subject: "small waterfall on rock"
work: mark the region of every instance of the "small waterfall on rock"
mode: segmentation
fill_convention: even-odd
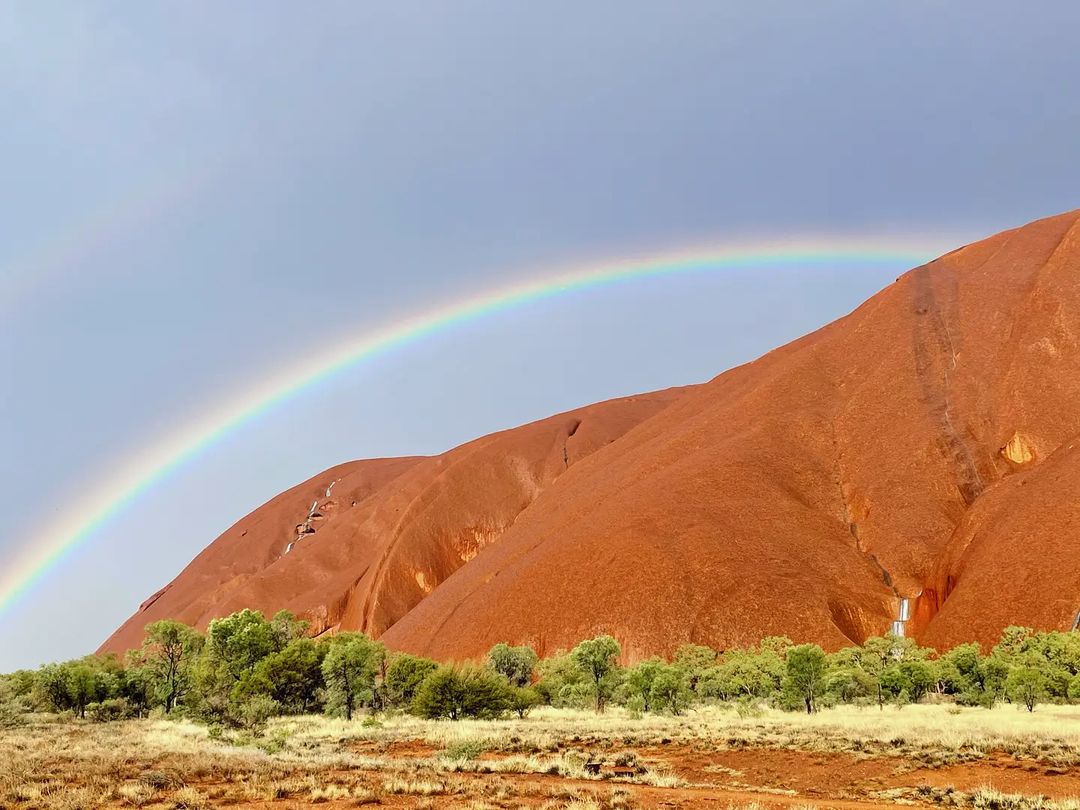
[[[283,552],[283,556],[289,553],[300,540],[307,536],[315,533],[312,522],[323,517],[319,512],[319,500],[317,497],[312,503],[304,520],[296,526],[296,536],[293,541],[288,544]],[[333,488],[337,481],[336,479],[326,487],[324,494],[324,498],[329,498]]]
[[[893,621],[890,631],[892,635],[903,638],[906,634],[906,625],[910,618],[911,614],[910,599],[906,597],[901,597],[897,615],[897,619]]]

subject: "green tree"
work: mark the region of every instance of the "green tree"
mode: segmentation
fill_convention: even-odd
[[[672,659],[672,664],[678,668],[685,674],[688,687],[696,692],[699,681],[703,674],[715,665],[717,660],[717,652],[706,646],[687,643],[682,645],[677,648]]]
[[[536,652],[528,646],[520,646],[512,647],[504,643],[499,643],[488,652],[488,665],[496,672],[504,676],[511,685],[519,687],[524,687],[530,684],[538,659]]]
[[[585,679],[585,675],[568,653],[560,652],[540,661],[538,665],[539,681],[535,684],[535,688],[545,702],[557,707],[581,707],[593,697],[589,692],[589,685]]]
[[[1046,678],[1042,671],[1038,668],[1029,664],[1022,664],[1013,668],[1007,677],[1006,690],[1010,699],[1016,702],[1022,703],[1031,713],[1039,701],[1044,700],[1046,693]]]
[[[1067,692],[1067,697],[1074,702],[1080,702],[1080,673],[1079,675],[1074,676],[1070,682]]]
[[[1020,626],[1009,626],[1004,629],[998,643],[990,653],[1010,663],[1024,650],[1033,632],[1032,628]]]
[[[290,714],[310,713],[320,709],[319,693],[323,687],[322,664],[329,647],[304,637],[296,637],[287,643],[282,649],[267,656],[258,663],[253,674],[253,681],[268,685],[262,692],[278,703],[282,712]]]
[[[507,695],[507,704],[510,710],[514,712],[520,718],[524,718],[532,708],[538,705],[542,702],[542,698],[535,688],[526,686],[524,687],[510,686]]]
[[[102,697],[98,675],[92,666],[85,662],[71,662],[65,665],[65,679],[71,708],[77,713],[80,718],[85,718],[87,705],[98,700]]]
[[[930,651],[918,647],[911,638],[889,635],[869,638],[859,647],[855,647],[840,651],[834,659],[837,664],[857,667],[874,682],[876,698],[880,709],[883,708],[886,697],[891,693],[894,697],[898,696],[900,690],[896,685],[904,680],[904,675],[896,667],[905,662],[926,659]]]
[[[244,609],[227,617],[211,621],[208,629],[206,645],[212,666],[219,671],[223,672],[234,681],[238,681],[244,673],[252,672],[261,660],[276,650],[279,637],[261,612]]]
[[[825,653],[817,644],[803,644],[791,648],[787,653],[784,692],[801,701],[809,714],[816,710],[816,702],[821,692],[827,665]]]
[[[933,668],[929,662],[922,660],[908,660],[900,663],[899,667],[907,682],[906,687],[913,702],[917,703],[933,688],[935,681],[935,676]]]
[[[20,694],[20,685],[17,674],[0,677],[0,728],[9,728],[24,724],[29,710],[29,694],[25,692]]]
[[[54,711],[66,711],[72,707],[68,685],[67,670],[63,664],[46,664],[36,672],[33,692],[37,703],[44,708]]]
[[[767,639],[757,648],[728,650],[724,655],[720,665],[709,670],[700,680],[697,690],[703,697],[718,697],[725,700],[736,699],[766,698],[780,691],[785,671],[784,659],[778,654],[777,649],[788,649],[778,644],[779,639]]]
[[[467,717],[487,719],[497,717],[506,712],[510,706],[510,688],[504,678],[486,667],[466,664],[462,665],[442,665],[428,676],[418,690],[413,705],[413,711],[420,716],[432,719],[446,718],[456,720]]]
[[[162,620],[147,625],[142,647],[130,656],[134,666],[144,670],[150,690],[164,706],[166,713],[172,712],[190,686],[192,669],[195,659],[203,645],[203,637],[190,626],[173,620]]]
[[[144,717],[156,700],[156,688],[152,672],[145,666],[141,666],[131,662],[125,670],[120,693],[129,703],[133,714],[137,717]]]
[[[610,635],[604,635],[580,642],[571,652],[571,658],[584,674],[594,690],[596,713],[602,712],[606,701],[614,687],[613,676],[617,669],[617,659],[621,652],[620,644]]]
[[[270,621],[270,627],[274,651],[282,651],[291,643],[305,637],[309,626],[309,622],[297,619],[290,611],[282,610],[274,615]]]
[[[347,719],[351,720],[355,709],[373,697],[376,677],[380,670],[386,653],[383,646],[359,632],[339,633],[330,640],[329,647],[321,666],[328,697],[328,708],[343,710]]]
[[[864,670],[847,662],[843,659],[837,659],[830,655],[830,661],[823,688],[835,701],[842,703],[851,703],[877,695],[878,681],[867,674]]]
[[[665,667],[664,662],[656,658],[652,658],[640,662],[626,671],[625,684],[629,694],[634,698],[641,701],[641,707],[646,712],[650,711],[651,705],[653,684],[658,673]]]
[[[402,707],[411,705],[417,691],[423,682],[439,665],[432,660],[403,653],[397,653],[391,658],[384,680],[384,684],[389,702],[395,706]]]
[[[665,709],[672,714],[678,716],[689,704],[693,694],[689,687],[689,676],[684,668],[677,665],[669,665],[661,668],[656,674],[650,690],[652,703],[659,708]]]

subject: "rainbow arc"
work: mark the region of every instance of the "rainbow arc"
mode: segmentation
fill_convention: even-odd
[[[0,613],[6,610],[68,556],[97,533],[108,522],[171,473],[228,434],[295,395],[386,352],[436,337],[468,322],[539,301],[641,279],[741,269],[790,267],[809,271],[835,265],[911,267],[925,262],[940,252],[940,244],[896,244],[874,239],[837,238],[764,244],[672,254],[644,256],[546,274],[540,278],[462,298],[422,312],[334,345],[285,369],[227,401],[122,462],[53,523],[40,531],[21,557],[9,562],[0,573]]]

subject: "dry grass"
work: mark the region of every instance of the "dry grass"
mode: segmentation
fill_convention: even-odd
[[[1080,763],[1080,706],[1041,706],[1034,714],[1006,705],[991,710],[940,705],[918,705],[898,708],[844,706],[809,715],[764,708],[758,717],[742,717],[728,707],[707,707],[677,718],[653,715],[637,718],[616,709],[600,716],[587,712],[548,709],[536,711],[524,720],[435,723],[408,716],[389,717],[377,729],[327,718],[310,717],[280,720],[274,727],[284,729],[293,744],[332,739],[367,741],[419,740],[448,752],[474,745],[481,751],[534,754],[558,751],[567,744],[602,745],[617,741],[629,748],[671,743],[708,744],[719,747],[760,747],[864,753],[894,753],[943,761],[975,758],[997,751],[1066,764]]]
[[[378,725],[314,717],[272,720],[264,738],[252,740],[228,733],[212,740],[203,727],[191,723],[147,720],[108,724],[32,722],[29,726],[0,730],[0,807],[70,810],[101,807],[196,808],[282,802],[284,807],[386,804],[393,806],[467,807],[606,808],[620,810],[639,806],[637,791],[690,791],[696,786],[645,752],[681,747],[699,752],[761,747],[872,755],[906,755],[922,764],[954,762],[1002,752],[1054,764],[1080,764],[1080,707],[1041,706],[1034,714],[1008,707],[960,709],[944,706],[911,706],[900,709],[842,707],[810,716],[767,710],[754,717],[741,717],[733,710],[706,708],[682,717],[634,717],[615,709],[600,717],[587,712],[538,710],[524,720],[432,722],[406,716],[383,717]],[[990,810],[1080,810],[1080,803],[985,792],[896,796],[891,799]],[[629,774],[613,776],[613,765],[632,765]],[[710,766],[699,772],[698,780],[724,771]],[[601,762],[600,773],[585,764]]]

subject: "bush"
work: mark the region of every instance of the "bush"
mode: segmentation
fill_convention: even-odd
[[[813,713],[817,709],[816,702],[823,689],[823,680],[826,669],[826,657],[823,650],[818,645],[804,644],[792,648],[787,652],[786,669],[783,688],[785,705],[792,708],[802,704],[807,713]]]
[[[394,654],[387,669],[383,684],[387,700],[391,705],[399,707],[409,707],[425,679],[440,666],[434,661],[404,653]]]
[[[494,646],[488,654],[488,664],[492,670],[504,676],[512,686],[525,687],[531,682],[534,670],[538,661],[537,653],[528,646],[512,647],[503,642]]]
[[[475,760],[487,750],[487,746],[483,740],[472,738],[457,740],[447,745],[443,753],[444,757],[451,760]]]
[[[618,669],[617,660],[621,653],[621,647],[613,637],[604,635],[579,643],[570,654],[571,659],[585,676],[585,680],[591,685],[595,702],[595,709],[598,713],[602,711],[606,702],[618,684]]]
[[[557,707],[581,707],[588,699],[588,688],[584,681],[584,674],[567,653],[558,653],[541,661],[538,666],[540,678],[535,688],[544,702]]]
[[[653,680],[650,692],[651,702],[655,708],[667,711],[677,716],[688,706],[692,697],[692,693],[689,687],[689,676],[684,668],[675,665],[667,665],[660,669]]]
[[[124,698],[111,698],[100,702],[89,704],[87,708],[87,712],[91,719],[97,722],[110,722],[135,717],[135,712],[130,701]]]
[[[250,730],[257,732],[263,729],[270,718],[280,714],[282,708],[278,702],[265,695],[255,695],[244,702],[239,708],[237,715],[242,725]]]
[[[1037,668],[1028,664],[1014,668],[1010,673],[1006,682],[1006,688],[1009,698],[1015,702],[1022,703],[1031,712],[1039,702],[1046,698],[1046,676]]]
[[[512,711],[520,718],[524,718],[529,712],[534,707],[542,702],[541,696],[534,688],[528,687],[518,687],[510,686],[508,693],[508,707]]]
[[[443,665],[429,675],[418,690],[413,703],[413,711],[420,716],[431,719],[447,718],[453,720],[469,717],[486,719],[502,716],[510,707],[509,687],[503,678],[489,669],[467,664],[461,666]]]
[[[355,708],[374,699],[375,679],[385,659],[385,650],[380,643],[372,641],[364,633],[340,633],[331,639],[329,650],[322,662],[321,669],[326,688],[328,710],[343,711],[347,719],[351,720]]]

